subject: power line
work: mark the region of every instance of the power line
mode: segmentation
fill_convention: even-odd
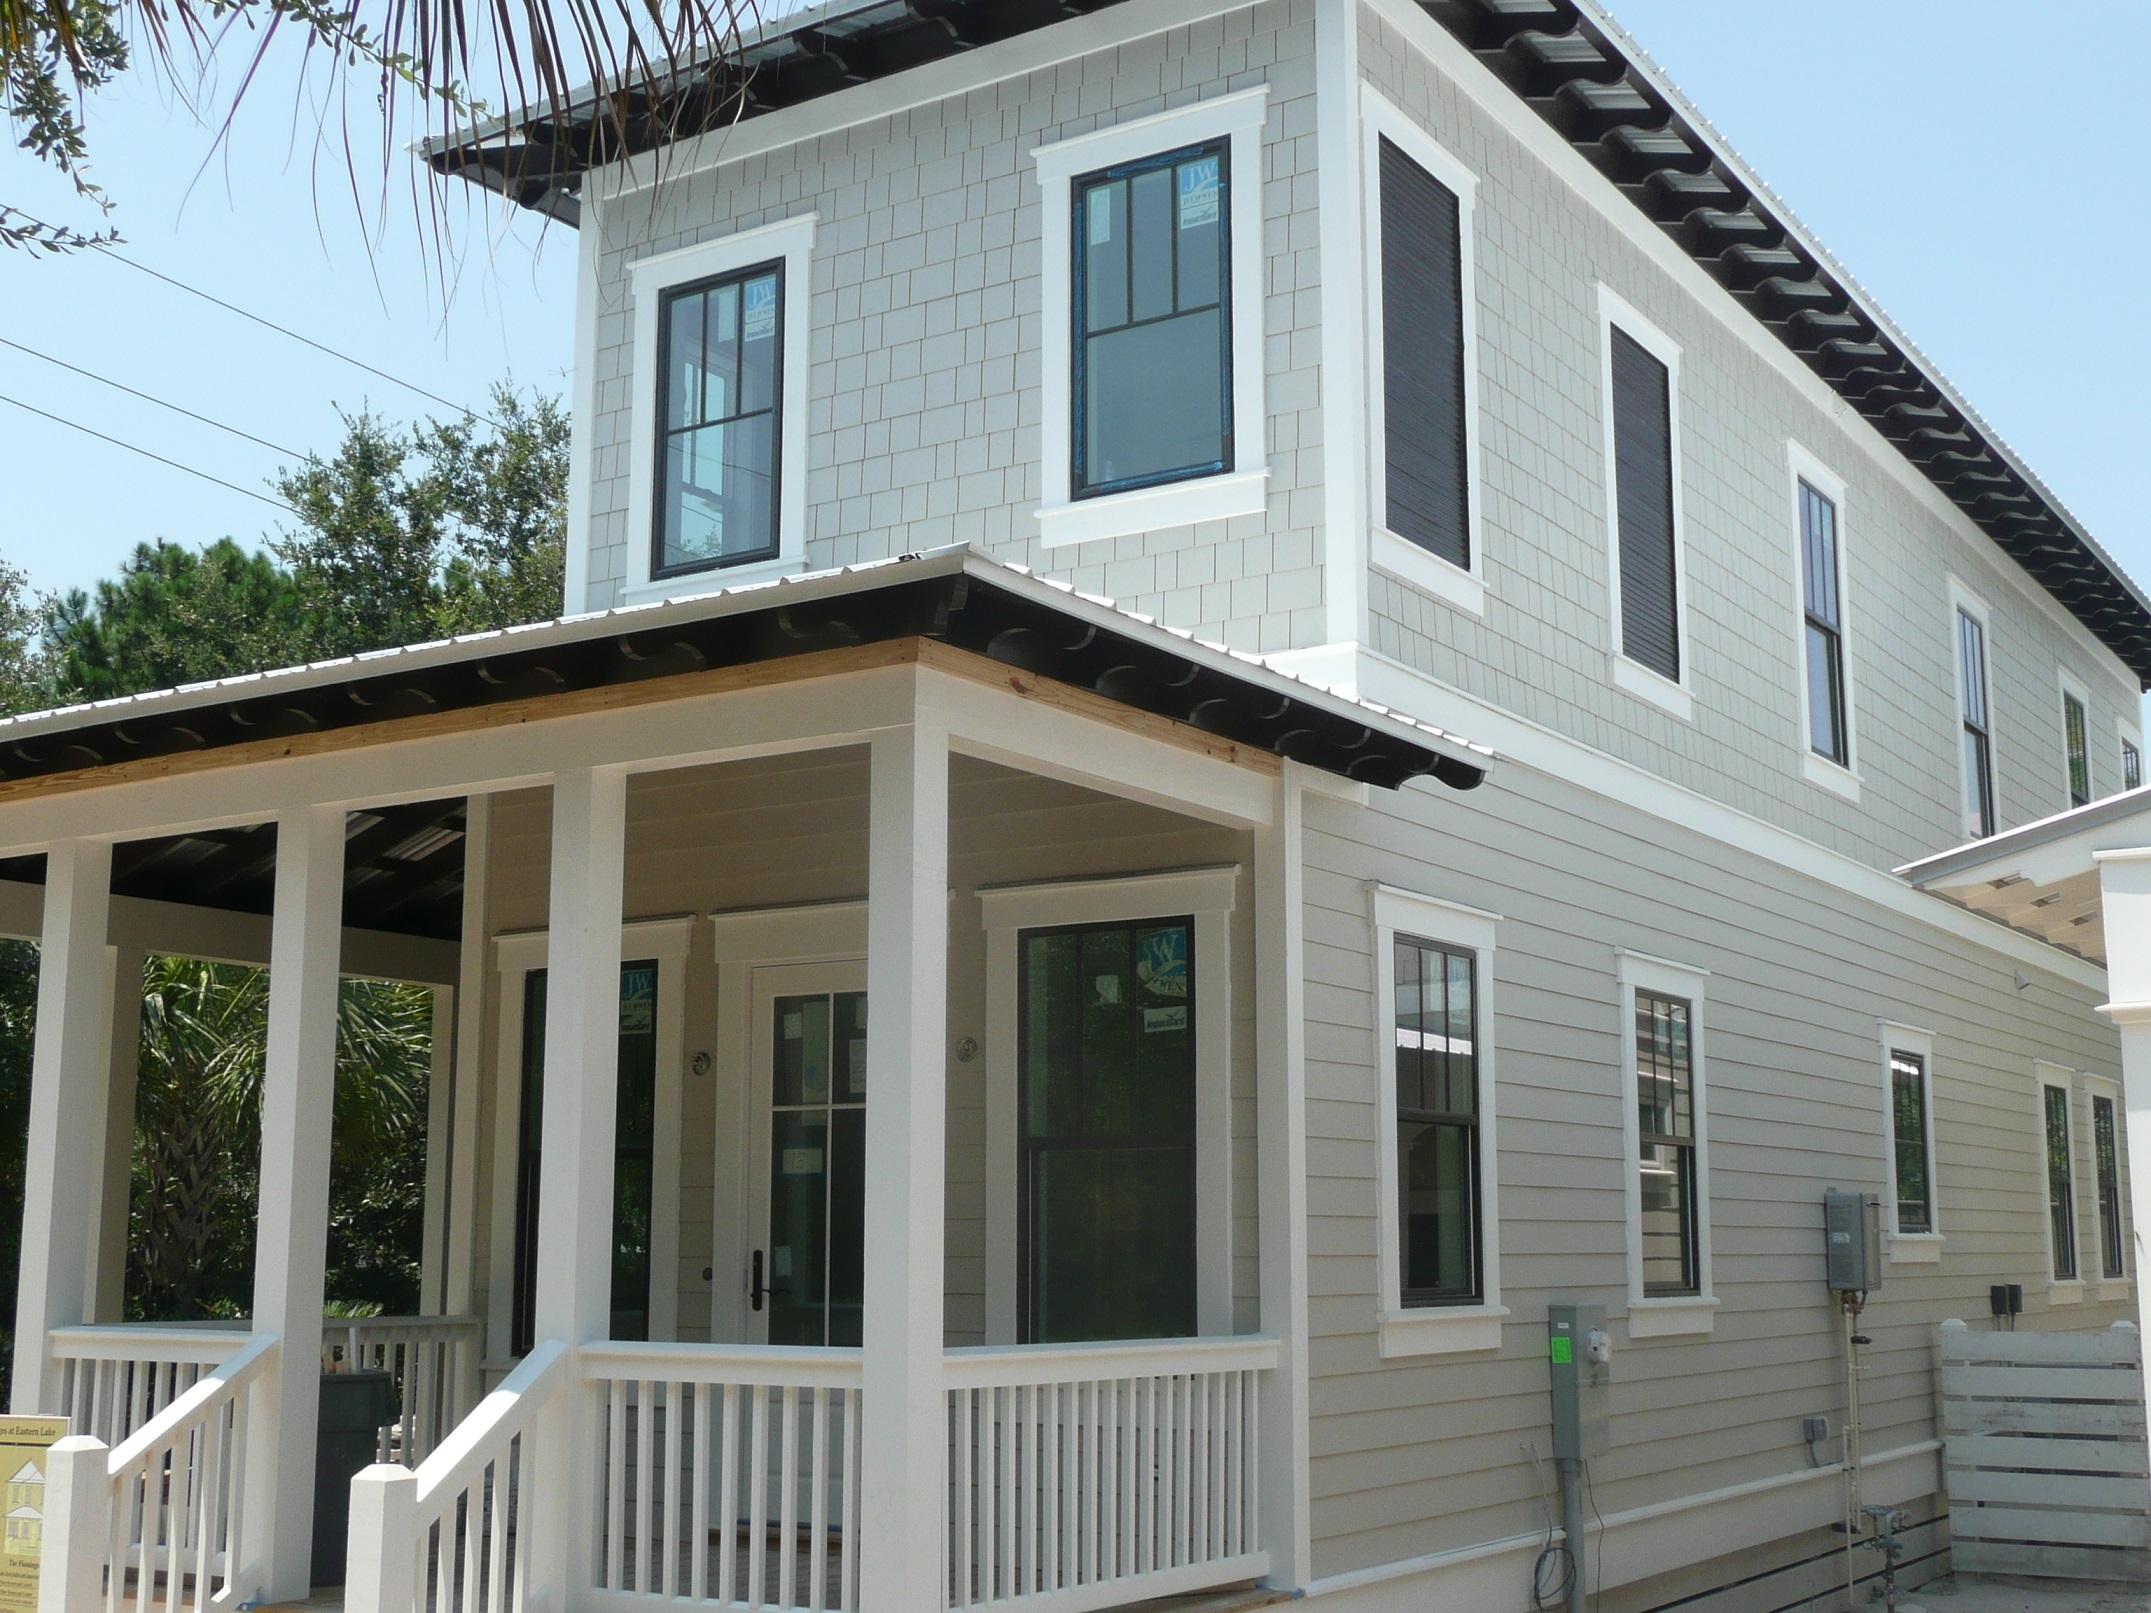
[[[479,420],[503,430],[500,422],[485,414],[470,409],[284,326],[125,256],[108,246],[101,249],[104,256],[320,352],[446,407],[465,417]]]
[[[263,447],[293,460],[305,460],[307,455],[291,448],[268,441],[224,422],[139,390],[104,375],[83,368],[4,337],[0,337],[0,344],[155,405]]]
[[[0,401],[82,433],[271,506],[296,516],[298,512],[284,502],[130,443],[1,393]]]

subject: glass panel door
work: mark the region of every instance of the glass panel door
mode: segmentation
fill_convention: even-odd
[[[754,998],[755,1132],[747,1283],[750,1337],[772,1344],[858,1346],[862,1333],[867,1004],[863,962],[757,969]]]

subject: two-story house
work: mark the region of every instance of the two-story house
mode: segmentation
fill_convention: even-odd
[[[580,252],[566,621],[0,724],[0,922],[44,938],[15,1399],[94,1433],[56,1450],[46,1583],[79,1605],[158,1585],[290,1597],[308,1588],[318,1353],[393,1363],[404,1414],[351,1492],[349,1608],[1099,1609],[1242,1586],[1352,1609],[1789,1608],[1843,1589],[1848,1493],[1908,1510],[1911,1573],[1945,1561],[1931,1336],[2019,1285],[2025,1328],[2095,1328],[2139,1313],[2117,1044],[2098,947],[2032,937],[1899,878],[1898,866],[2140,784],[2151,603],[1631,43],[1585,0],[833,0],[775,22],[623,124],[600,96],[433,147],[430,161],[576,229]],[[181,948],[272,968],[257,1303],[243,1332],[119,1327],[131,968]],[[440,994],[425,1316],[324,1329],[322,1275],[334,991],[343,972],[428,981]],[[1566,1506],[1554,1494],[1558,1306],[1604,1309],[1582,1353],[1602,1413]],[[1878,1278],[1851,1312],[1824,1277],[1827,1188],[1876,1201]]]

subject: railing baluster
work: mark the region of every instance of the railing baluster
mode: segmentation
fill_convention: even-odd
[[[829,1464],[827,1458],[828,1420],[828,1391],[824,1386],[813,1389],[811,1509],[809,1532],[808,1613],[825,1613],[828,1548],[827,1486],[829,1479]]]
[[[660,1549],[662,1556],[662,1593],[668,1600],[677,1596],[679,1575],[679,1502],[682,1470],[680,1446],[681,1386],[668,1378],[663,1383],[663,1422]]]
[[[654,1414],[653,1382],[647,1379],[635,1380],[632,1415],[635,1456],[635,1486],[633,1516],[635,1520],[634,1590],[647,1596],[653,1585],[653,1555],[655,1544],[654,1446],[657,1436]]]
[[[711,1386],[703,1382],[692,1386],[693,1416],[693,1439],[690,1469],[692,1486],[690,1535],[688,1545],[688,1578],[690,1599],[697,1601],[705,1600],[708,1592],[709,1514],[709,1489],[714,1470],[711,1460],[712,1419],[711,1414]]]
[[[858,1534],[861,1503],[860,1465],[863,1440],[860,1425],[861,1393],[856,1387],[845,1390],[846,1417],[845,1502],[840,1580],[842,1599],[839,1613],[855,1613],[859,1600],[855,1544]]]
[[[737,1485],[739,1453],[737,1437],[740,1395],[737,1385],[726,1383],[722,1393],[722,1438],[721,1503],[719,1521],[719,1568],[718,1601],[724,1605],[733,1602],[736,1583],[735,1562],[739,1521]]]
[[[794,1607],[797,1550],[796,1531],[797,1503],[797,1389],[787,1384],[782,1391],[782,1408],[778,1545],[779,1588],[778,1605],[788,1609]]]
[[[757,1609],[763,1605],[767,1551],[767,1507],[769,1480],[768,1457],[768,1410],[766,1389],[758,1384],[749,1388],[750,1444],[747,1550],[748,1604]]]
[[[626,1439],[625,1380],[614,1379],[609,1385],[607,1396],[606,1460],[603,1473],[606,1519],[605,1539],[602,1543],[606,1587],[616,1591],[624,1588],[624,1532]]]

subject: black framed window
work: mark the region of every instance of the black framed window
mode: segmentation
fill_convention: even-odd
[[[1692,1033],[1693,1005],[1687,1000],[1640,990],[1635,993],[1634,1028],[1640,1154],[1643,1286],[1646,1296],[1694,1295],[1700,1292],[1700,1252],[1697,1217],[1696,1120]]]
[[[1681,675],[1672,450],[1671,371],[1628,333],[1616,327],[1610,332],[1621,621],[1621,653],[1676,682]]]
[[[610,1334],[616,1340],[645,1340],[650,1336],[651,1228],[654,1200],[654,1129],[658,964],[652,959],[622,964],[619,1015],[619,1064],[613,1198],[614,1241]],[[539,1212],[542,1178],[542,1126],[547,970],[533,968],[524,978],[513,1290],[511,1301],[511,1350],[519,1356],[534,1344]]]
[[[1026,930],[1019,940],[1019,1227],[1021,1311],[1026,1342],[1061,1342],[1193,1335],[1196,1324],[1196,1072],[1194,920],[1185,917]]]
[[[2093,1095],[2092,1106],[2095,1178],[2099,1206],[2101,1233],[2102,1275],[2110,1281],[2126,1276],[2122,1208],[2118,1179],[2118,1145],[2114,1099],[2103,1095]]]
[[[2062,1086],[2043,1086],[2044,1136],[2053,1274],[2056,1281],[2070,1281],[2078,1278],[2078,1261],[2074,1208],[2074,1188],[2068,1091]]]
[[[772,558],[778,553],[784,270],[778,261],[666,290],[660,302],[656,530],[651,536],[653,578]]]
[[[1962,695],[1961,730],[1964,782],[1964,827],[1972,838],[1984,838],[1994,833],[1995,821],[1985,630],[1979,619],[1960,607],[1956,614],[1957,644]]]
[[[2120,743],[2123,787],[2126,791],[2141,787],[2143,781],[2141,752],[2136,744],[2125,739]]]
[[[1395,1084],[1400,1296],[1405,1307],[1478,1302],[1483,1296],[1479,1158],[1481,1106],[1474,955],[1401,935],[1394,940],[1393,1080]]]
[[[1461,205],[1458,197],[1384,137],[1379,144],[1385,491],[1384,524],[1395,534],[1460,567],[1470,567],[1466,365],[1469,361],[1464,338]]]
[[[1842,634],[1842,606],[1836,506],[1834,502],[1803,479],[1797,483],[1800,511],[1809,738],[1812,751],[1837,765],[1849,766],[1849,722],[1846,708]]]
[[[770,1252],[767,1335],[769,1344],[854,1347],[862,1343],[867,996],[854,991],[780,996],[773,1003],[770,1150]]]
[[[1925,1059],[1919,1054],[1893,1049],[1889,1056],[1890,1072],[1892,1139],[1896,1197],[1896,1230],[1904,1234],[1924,1234],[1933,1231],[1931,1161],[1928,1146],[1928,1077]]]
[[[2064,692],[2062,699],[2069,799],[2072,808],[2086,805],[2091,797],[2090,770],[2087,723],[2084,704],[2075,694]]]
[[[1229,187],[1232,181],[1228,142],[1220,140],[1101,170],[1073,181],[1072,493],[1079,498],[1219,473],[1233,464]]]

